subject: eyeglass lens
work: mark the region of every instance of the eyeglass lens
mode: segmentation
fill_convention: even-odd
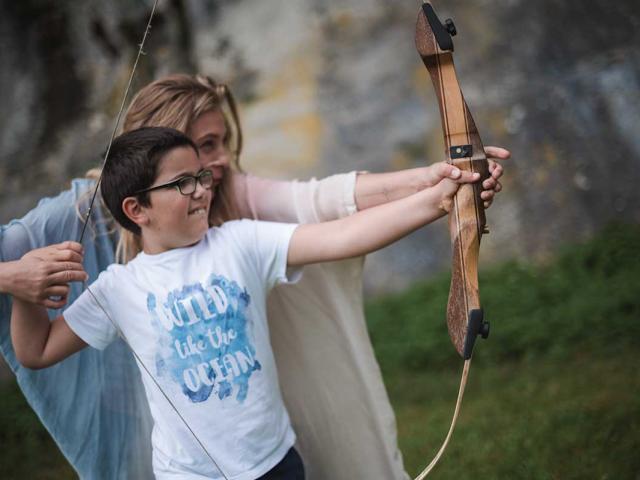
[[[207,189],[212,186],[213,180],[212,173],[210,170],[206,170],[195,176],[187,176],[181,179],[180,180],[177,185],[181,194],[185,195],[189,195],[195,192],[196,188],[196,179],[200,184],[201,186]]]

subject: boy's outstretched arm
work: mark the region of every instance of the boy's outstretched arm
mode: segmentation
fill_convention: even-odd
[[[367,254],[382,248],[407,235],[413,231],[445,215],[450,211],[454,197],[461,183],[477,181],[480,177],[476,172],[471,178],[456,169],[451,172],[450,178],[443,180],[434,187],[426,189],[404,198],[363,210],[353,215],[334,221],[315,224],[303,224],[296,228],[291,239],[288,252],[288,265],[294,266],[320,262],[339,260]]]

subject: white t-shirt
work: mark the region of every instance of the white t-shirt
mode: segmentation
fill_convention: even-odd
[[[154,471],[158,478],[183,479],[212,478],[253,479],[267,472],[281,460],[294,443],[295,436],[281,396],[266,318],[266,295],[274,285],[287,281],[286,265],[289,242],[296,225],[243,220],[224,223],[223,227],[210,229],[197,245],[152,255],[142,253],[126,265],[111,265],[64,313],[65,320],[73,331],[92,347],[103,349],[121,333],[136,354],[154,422],[152,438]],[[156,381],[205,447],[204,451],[156,385]]]

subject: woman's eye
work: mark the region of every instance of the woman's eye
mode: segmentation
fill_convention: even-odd
[[[214,140],[208,140],[210,141],[206,141],[199,146],[199,150],[203,151],[204,153],[209,152],[217,150],[218,147],[217,142],[212,141]]]

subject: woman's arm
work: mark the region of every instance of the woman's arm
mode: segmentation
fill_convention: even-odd
[[[76,211],[77,202],[83,199],[95,184],[91,180],[77,179],[72,181],[71,188],[62,192],[55,197],[42,199],[37,206],[20,219],[14,220],[5,226],[0,226],[0,293],[9,294],[27,301],[37,303],[49,308],[61,308],[65,303],[48,301],[50,297],[59,295],[57,285],[65,289],[68,282],[86,280],[79,261],[73,259],[73,254],[82,251],[72,245],[80,245],[65,240],[79,238],[83,223]],[[99,223],[101,216],[100,208],[95,208],[92,216],[98,233],[92,237],[91,245],[87,244],[92,252],[94,248],[102,248],[105,253],[111,242],[103,232],[108,227]],[[93,259],[93,252],[89,257]]]
[[[450,209],[460,184],[470,182],[459,169],[454,169],[449,179],[445,179],[433,187],[391,202],[361,211],[351,216],[334,221],[316,224],[299,225],[291,237],[288,253],[288,265],[294,266],[320,262],[340,260],[367,254],[383,247],[405,236],[415,230],[447,214]],[[478,181],[480,177],[478,173],[473,173],[470,181]]]
[[[431,166],[394,172],[375,174],[344,174],[334,175],[320,180],[312,179],[308,181],[277,181],[229,171],[232,176],[234,198],[241,218],[247,218],[269,221],[295,223],[313,223],[333,220],[345,217],[361,210],[402,198],[435,185],[443,179],[448,177],[454,167],[442,161]],[[503,175],[503,167],[494,160],[504,160],[510,157],[510,151],[497,147],[486,147],[491,176],[483,182],[484,190],[481,195],[486,207],[490,206],[496,193],[502,190],[498,179]]]
[[[281,181],[261,178],[251,175],[240,174],[233,172],[233,193],[241,218],[247,218],[267,221],[291,223],[313,223],[332,220],[353,214],[357,210],[354,197],[356,178],[356,172],[334,175],[318,180],[314,178],[307,181]]]
[[[80,244],[70,241],[33,250],[24,255],[21,259],[7,262],[0,262],[0,293],[6,293],[28,302],[39,304],[47,308],[60,308],[65,305],[69,282],[84,281],[88,280],[88,275],[84,272],[82,264],[82,248]],[[61,297],[53,301],[52,297]]]
[[[355,200],[359,211],[394,200],[400,199],[429,187],[436,186],[442,179],[448,178],[454,166],[443,162],[438,162],[429,166],[386,173],[362,174],[358,175],[355,190]],[[502,188],[498,180],[503,174],[503,167],[494,160],[507,160],[512,154],[507,150],[502,148],[488,146],[485,150],[489,163],[490,177],[483,182],[483,190],[481,197],[485,203],[485,209],[490,206],[497,192],[500,192]]]

